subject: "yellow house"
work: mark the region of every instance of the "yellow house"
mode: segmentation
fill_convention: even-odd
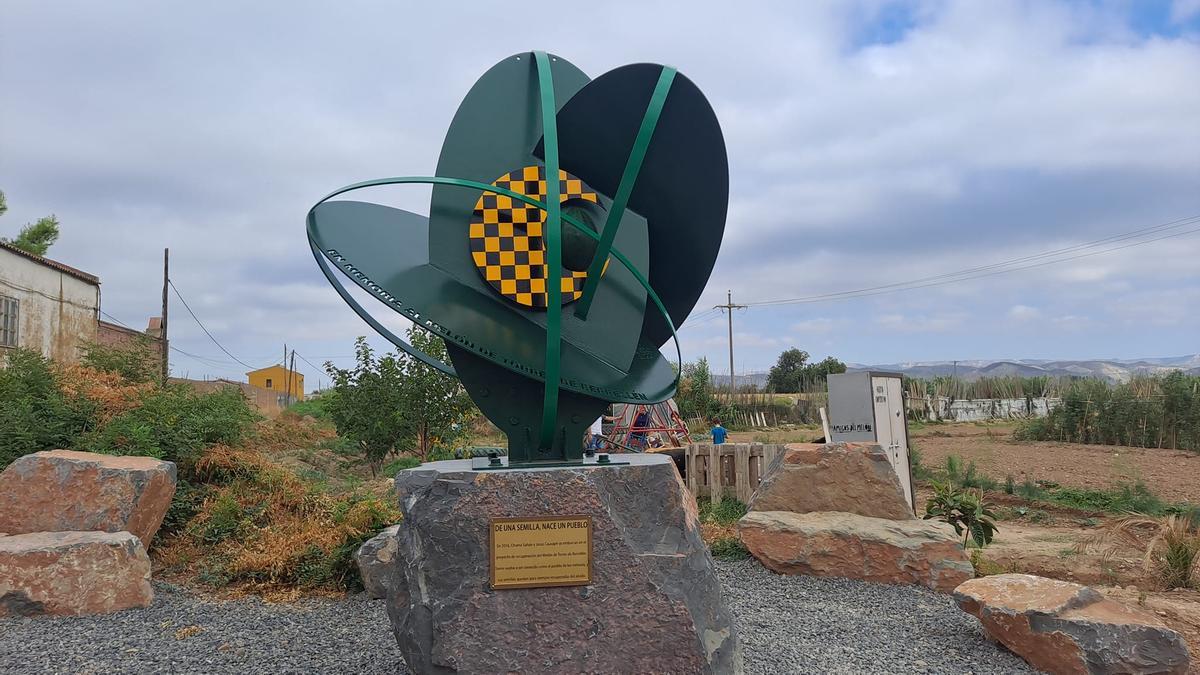
[[[249,384],[254,386],[288,395],[294,401],[304,401],[304,376],[299,372],[291,371],[280,365],[274,365],[269,367],[253,371],[247,373]]]

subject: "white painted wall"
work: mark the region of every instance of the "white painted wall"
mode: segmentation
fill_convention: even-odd
[[[7,250],[0,248],[0,294],[20,301],[18,347],[38,350],[41,354],[62,362],[77,362],[81,356],[80,349],[84,342],[96,340],[100,297],[99,286]],[[8,350],[0,347],[0,360]]]

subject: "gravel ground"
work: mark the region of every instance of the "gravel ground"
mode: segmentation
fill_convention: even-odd
[[[253,599],[214,603],[170,585],[155,582],[156,599],[150,608],[95,617],[68,619],[0,619],[0,673],[403,673],[407,671],[392,636],[383,601],[366,601],[362,595],[339,601],[314,599],[288,605],[266,603]],[[718,571],[739,625],[747,673],[1033,673],[1023,661],[986,641],[976,620],[958,609],[949,597],[921,589],[829,579],[777,576],[751,560],[736,563],[717,562]]]
[[[735,615],[748,673],[1036,673],[1022,659],[987,641],[977,620],[959,609],[951,597],[918,587],[893,586],[838,579],[775,575],[752,559],[735,563],[717,562],[726,598]]]

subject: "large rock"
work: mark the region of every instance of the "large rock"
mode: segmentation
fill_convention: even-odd
[[[839,512],[792,513],[788,512],[750,512],[739,521],[739,536],[746,547],[762,564],[776,573],[848,578],[890,584],[916,584],[947,593],[974,575],[974,571],[952,527],[945,523],[922,520],[889,520]]]
[[[41,532],[0,537],[0,616],[23,615],[81,616],[149,606],[153,598],[150,582],[150,561],[140,540],[129,532]]]
[[[132,532],[148,548],[170,505],[176,486],[176,466],[172,463],[147,457],[115,456],[65,450],[51,450],[24,456],[11,463],[0,475],[0,531],[14,534],[36,532],[81,531]]]
[[[797,513],[839,511],[871,517],[898,520],[916,519],[898,478],[884,450],[878,445],[854,443],[835,443],[831,444],[791,444],[767,466],[748,506],[750,511],[788,511]]]
[[[695,502],[685,489],[669,456],[636,454],[615,456],[632,464],[624,466],[473,472],[467,460],[436,462],[398,473],[395,483],[404,517],[397,534],[399,561],[388,601],[389,614],[405,660],[416,673],[475,672],[638,672],[733,673],[742,671],[742,657],[732,615],[722,600],[720,584],[700,534]],[[489,576],[489,518],[497,517],[582,516],[592,516],[592,583],[586,586],[492,590]]]
[[[371,599],[386,598],[388,589],[392,584],[391,579],[395,572],[398,554],[397,536],[399,525],[393,525],[383,530],[379,534],[362,544],[356,552],[354,557],[366,591]]]
[[[954,595],[961,608],[979,618],[988,635],[1038,668],[1056,674],[1185,674],[1189,667],[1189,655],[1183,638],[1152,614],[1105,598],[1096,590],[1078,584],[1021,574],[1003,574],[968,581],[957,588]]]

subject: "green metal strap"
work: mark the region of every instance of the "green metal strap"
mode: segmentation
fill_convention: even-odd
[[[559,397],[559,375],[561,356],[561,286],[562,252],[561,213],[556,111],[552,74],[549,57],[545,52],[535,51],[534,55],[537,67],[541,110],[546,182],[546,216],[543,229],[543,240],[545,244],[547,270],[546,274],[547,300],[544,395],[542,420],[539,437],[539,449],[552,448]]]
[[[547,211],[548,205],[536,199],[509,189],[486,183],[464,179],[434,176],[409,176],[376,179],[355,183],[338,189],[325,196],[310,209],[306,220],[311,226],[315,220],[314,212],[317,206],[339,195],[364,188],[400,184],[430,184],[473,189],[481,192],[506,196],[522,203]],[[433,367],[450,375],[454,375],[452,367],[428,355],[399,338],[372,319],[368,319],[369,315],[338,283],[334,282],[335,277],[322,264],[322,269],[339,293],[361,317],[398,347]],[[612,249],[610,255],[626,269],[643,288],[664,319],[671,333],[676,350],[676,364],[682,365],[681,350],[675,326],[664,304],[650,285],[647,279],[619,249]],[[597,242],[601,236],[573,216],[560,214],[562,221]],[[674,386],[678,385],[681,370],[677,367]],[[319,251],[310,240],[315,256]]]
[[[575,314],[578,318],[586,320],[599,283],[603,267],[609,256],[618,227],[629,200],[672,83],[677,71],[671,67],[663,67],[652,94],[630,153],[602,231],[602,237],[589,267],[582,293],[576,304]],[[546,157],[549,162],[549,136],[546,136]]]

